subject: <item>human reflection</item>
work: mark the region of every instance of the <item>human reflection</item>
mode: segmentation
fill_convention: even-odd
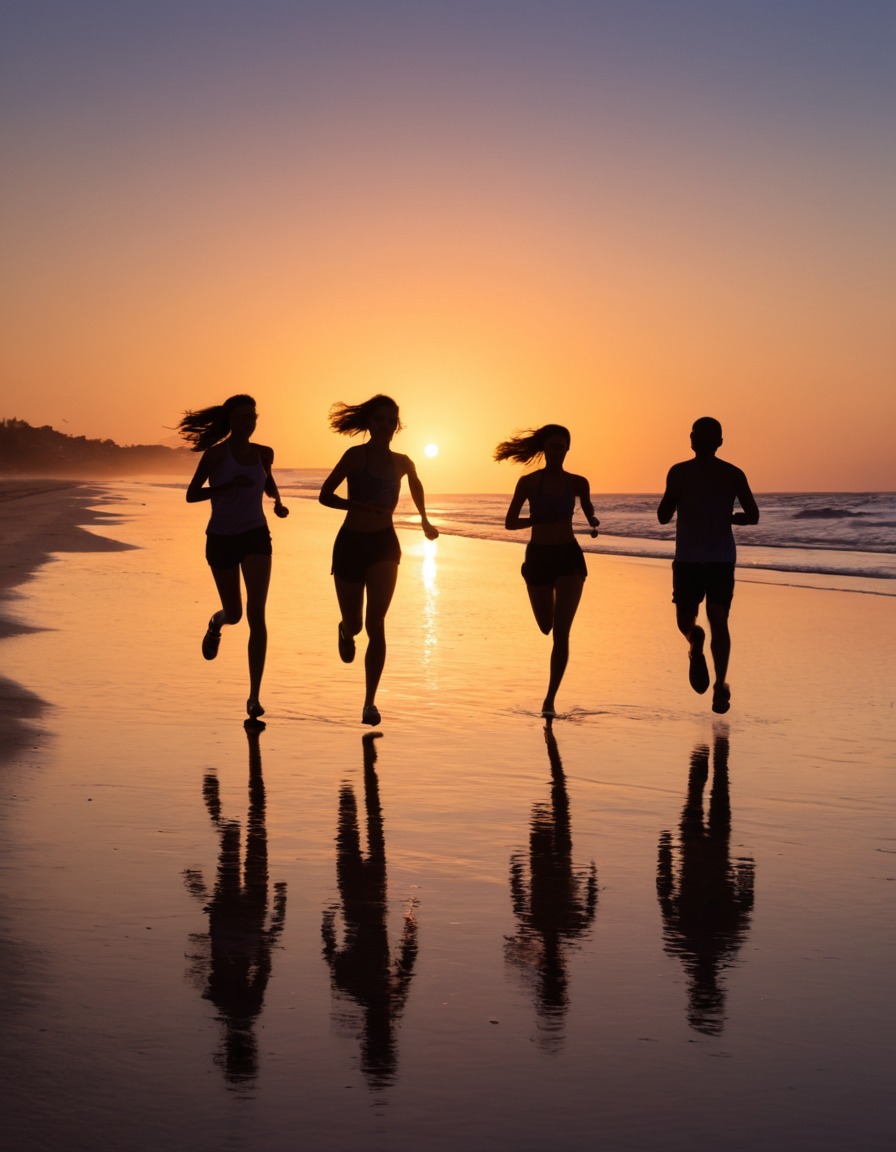
[[[253,1027],[260,1014],[271,969],[273,947],[285,924],[286,883],[274,883],[271,914],[269,920],[268,856],[260,741],[263,723],[245,723],[249,747],[248,811],[245,858],[241,865],[241,829],[238,820],[223,820],[217,776],[210,772],[203,780],[203,799],[219,838],[218,870],[214,890],[210,892],[200,870],[184,869],[184,881],[189,892],[203,903],[208,917],[208,933],[190,935],[194,948],[188,974],[217,1009],[224,1031],[220,1050],[214,1061],[222,1067],[227,1082],[234,1087],[249,1087],[258,1075],[257,1043]]]
[[[691,756],[687,793],[680,821],[680,836],[677,846],[670,832],[663,831],[658,844],[657,891],[663,922],[664,947],[668,954],[679,957],[688,980],[687,1021],[694,1030],[713,1037],[722,1033],[726,1016],[723,971],[731,966],[747,935],[754,901],[754,860],[749,857],[730,859],[729,739],[727,725],[719,725],[714,734],[712,757],[712,782],[707,819],[702,795],[709,776],[710,748],[698,743]]]
[[[409,993],[417,951],[417,926],[412,903],[406,908],[400,941],[393,956],[389,943],[385,844],[382,813],[375,765],[377,757],[375,742],[381,733],[367,733],[363,738],[364,795],[367,821],[367,857],[362,852],[357,801],[353,787],[346,783],[340,788],[337,836],[337,880],[340,894],[343,929],[341,947],[337,941],[336,918],[341,906],[336,903],[324,912],[322,924],[323,955],[329,967],[334,998],[334,1014],[342,1026],[360,1035],[362,1071],[371,1089],[382,1089],[394,1081],[397,1065],[396,1028]],[[358,1029],[358,1008],[362,1014]]]
[[[532,988],[539,1029],[539,1047],[550,1054],[559,1051],[563,1043],[565,1018],[569,1003],[567,961],[573,943],[586,935],[595,917],[597,904],[597,875],[594,861],[586,869],[573,866],[570,809],[564,772],[550,719],[544,729],[552,780],[550,802],[538,801],[532,807],[529,841],[528,866],[522,852],[511,857],[510,882],[512,905],[518,924],[516,935],[505,940],[505,959]]]

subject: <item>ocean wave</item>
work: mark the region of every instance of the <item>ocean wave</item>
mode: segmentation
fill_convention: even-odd
[[[804,509],[793,514],[792,519],[796,520],[807,519],[835,519],[869,517],[873,513],[826,507],[815,509]]]
[[[843,585],[861,578],[888,582],[896,580],[896,493],[865,493],[757,493],[761,519],[758,525],[734,528],[740,566],[773,571],[841,578]],[[672,559],[676,528],[659,524],[655,513],[660,494],[593,494],[592,498],[602,523],[601,535],[594,541],[580,517],[574,523],[585,551],[655,559]],[[508,533],[503,527],[510,493],[484,493],[476,494],[433,494],[426,497],[430,516],[444,534],[525,545],[526,533]],[[317,499],[317,480],[324,475],[311,469],[278,475],[281,490],[302,498]],[[407,527],[418,523],[416,512],[406,492],[399,503],[397,521]]]

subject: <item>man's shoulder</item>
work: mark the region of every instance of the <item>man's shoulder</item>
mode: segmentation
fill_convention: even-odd
[[[678,462],[672,465],[668,471],[668,477],[673,479],[680,477],[685,477],[695,471],[696,459],[691,459]]]
[[[696,458],[673,465],[668,474],[668,487],[694,498],[702,498],[721,491],[736,492],[746,484],[746,478],[741,469],[727,461],[714,457],[707,459],[700,459]]]
[[[724,474],[734,479],[745,480],[746,476],[742,469],[730,462],[719,458],[715,458],[715,463]]]
[[[701,459],[696,457],[671,466],[670,474],[698,477],[711,475],[744,477],[743,470],[728,461],[716,456]]]

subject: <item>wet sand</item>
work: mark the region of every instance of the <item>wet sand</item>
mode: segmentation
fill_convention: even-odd
[[[244,730],[246,625],[226,630],[217,662],[202,661],[198,644],[215,596],[202,555],[204,515],[172,488],[125,482],[0,499],[6,557],[2,570],[4,729],[20,733],[0,764],[0,974],[7,1000],[0,1045],[6,1128],[16,1149],[586,1149],[689,1149],[712,1141],[733,1150],[892,1147],[894,896],[896,892],[893,599],[740,580],[733,610],[732,711],[721,720],[688,688],[684,644],[675,631],[666,563],[593,556],[555,723],[547,730],[537,711],[544,693],[549,646],[532,621],[519,572],[521,547],[447,537],[428,550],[419,532],[401,531],[404,554],[390,620],[378,739],[360,725],[363,643],[355,665],[339,663],[328,554],[340,517],[310,501],[293,501],[289,521],[271,520],[275,543],[264,730]]]
[[[101,491],[75,482],[56,479],[0,479],[0,522],[3,532],[3,548],[0,560],[0,639],[33,630],[16,608],[20,587],[57,554],[76,551],[91,552],[125,549],[127,545],[97,536],[88,530],[89,525],[118,522],[110,514],[89,509],[91,494],[96,495]],[[38,719],[43,711],[42,701],[24,686],[0,674],[0,725],[4,734],[0,747],[0,765],[33,739],[33,730],[21,721]]]

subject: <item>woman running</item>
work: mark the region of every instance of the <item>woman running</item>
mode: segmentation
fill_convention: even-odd
[[[382,719],[374,701],[386,657],[385,619],[394,591],[402,551],[391,520],[403,477],[407,477],[410,493],[421,518],[422,529],[427,538],[434,541],[440,533],[427,519],[423,488],[411,458],[392,451],[390,445],[395,432],[401,428],[397,403],[387,396],[379,394],[358,405],[337,403],[330,409],[329,422],[334,431],[344,435],[369,434],[365,443],[348,448],[321,487],[319,499],[325,506],[347,511],[333,548],[332,571],[341,617],[338,629],[338,651],[343,662],[352,663],[355,655],[355,637],[362,629],[362,615],[368,638],[365,660],[366,692],[362,715],[364,724],[377,725]],[[336,489],[346,481],[347,497],[336,496]]]
[[[555,697],[568,662],[570,629],[578,607],[587,573],[584,555],[574,534],[572,522],[577,499],[596,537],[599,522],[594,513],[588,479],[565,471],[563,465],[571,443],[570,432],[564,426],[549,424],[534,430],[527,430],[498,445],[493,458],[526,464],[543,457],[544,467],[521,477],[516,486],[505,520],[505,528],[509,530],[532,528],[522,570],[536,622],[545,635],[553,633],[549,685],[542,707],[544,717],[555,717]],[[519,515],[525,502],[529,504],[529,517]]]
[[[284,519],[289,511],[282,503],[272,472],[274,450],[250,441],[258,422],[255,400],[249,395],[234,395],[220,405],[187,412],[177,426],[181,436],[191,444],[193,451],[203,453],[186,493],[187,503],[211,500],[211,515],[206,532],[206,556],[223,606],[211,616],[201,646],[205,660],[214,660],[218,653],[222,626],[237,624],[243,615],[240,572],[245,583],[247,616],[249,627],[248,658],[250,683],[246,711],[253,722],[264,714],[259,698],[267,645],[265,609],[271,571],[272,543],[262,504],[263,493],[274,499],[274,514]]]

